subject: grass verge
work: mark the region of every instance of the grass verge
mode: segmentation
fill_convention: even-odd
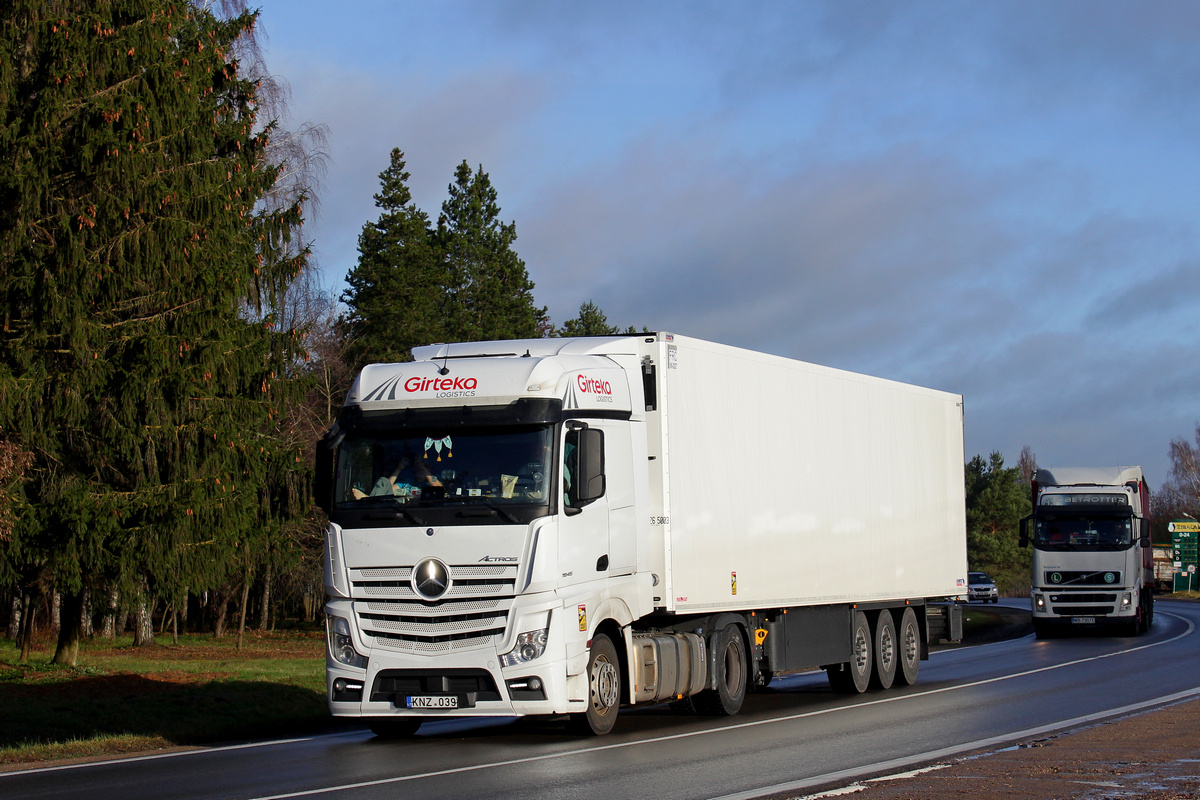
[[[208,636],[180,637],[179,644],[159,644],[135,649],[130,639],[84,641],[76,668],[50,664],[51,651],[35,653],[28,662],[18,663],[19,653],[10,642],[0,642],[0,765],[121,753],[313,732],[334,727],[325,703],[323,635],[319,632],[248,635],[240,652],[233,636],[218,640]]]

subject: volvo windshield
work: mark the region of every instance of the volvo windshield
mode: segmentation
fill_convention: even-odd
[[[334,515],[335,521],[364,526],[415,526],[461,524],[523,524],[548,512],[552,491],[553,425],[541,425],[447,429],[435,428],[370,429],[347,434],[338,447]]]
[[[1128,514],[1106,513],[1098,509],[1081,509],[1077,511],[1070,511],[1065,508],[1048,513],[1046,509],[1040,509],[1035,522],[1034,544],[1038,549],[1053,551],[1082,550],[1122,550],[1131,546],[1133,541],[1132,517]]]

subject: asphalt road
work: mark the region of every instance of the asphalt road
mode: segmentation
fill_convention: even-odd
[[[1152,631],[1142,638],[1083,636],[1039,642],[1032,637],[939,652],[923,665],[915,687],[850,697],[830,694],[823,674],[813,673],[777,681],[765,692],[749,696],[740,716],[724,719],[679,716],[662,707],[623,712],[614,734],[596,739],[576,739],[558,721],[445,721],[426,725],[415,740],[397,743],[375,739],[367,731],[92,764],[0,774],[0,798],[126,798],[237,799],[286,797],[354,799],[375,798],[595,798],[728,799],[804,793],[816,787],[847,783],[866,774],[901,770],[959,752],[991,746],[1180,697],[1200,694],[1200,672],[1193,668],[1200,651],[1200,605],[1162,602]]]

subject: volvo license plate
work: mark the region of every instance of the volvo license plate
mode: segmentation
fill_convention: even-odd
[[[433,695],[431,696],[410,696],[406,697],[406,707],[412,709],[444,709],[448,708],[453,709],[459,707],[459,699],[457,695]]]
[[[1072,623],[1081,625],[1086,624],[1095,624],[1096,620],[1095,616],[1077,616],[1072,618]]]

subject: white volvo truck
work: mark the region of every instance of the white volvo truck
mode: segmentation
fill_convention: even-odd
[[[620,707],[671,701],[678,710],[719,715],[737,714],[746,693],[788,673],[823,667],[834,690],[856,692],[913,682],[930,643],[961,638],[957,599],[966,593],[962,399],[955,395],[664,333],[625,336],[463,343],[415,348],[413,362],[367,366],[353,383],[336,424],[319,444],[316,495],[331,519],[326,544],[329,706],[334,715],[363,718],[379,735],[410,736],[425,720],[448,716],[565,715],[583,733],[609,732]]]
[[[1149,514],[1149,491],[1140,466],[1127,467],[1038,469],[1032,482],[1033,514],[1021,521],[1020,545],[1033,545],[1031,593],[1032,617],[1037,637],[1046,639],[1069,628],[1114,629],[1136,635],[1148,631],[1152,623],[1154,575]]]

